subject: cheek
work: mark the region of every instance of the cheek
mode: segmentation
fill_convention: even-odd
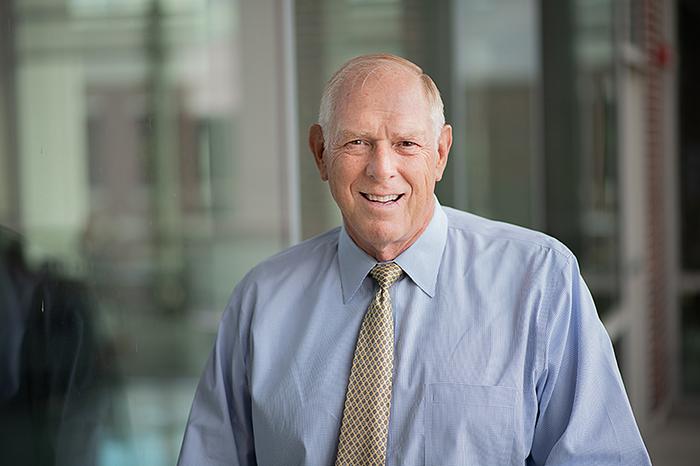
[[[352,185],[362,174],[362,165],[356,161],[346,159],[344,160],[337,160],[334,164],[329,167],[329,180],[334,187],[339,191],[345,189],[349,189]]]
[[[353,177],[345,171],[341,170],[336,170],[329,175],[329,185],[332,196],[338,204],[347,204],[352,201],[352,193]]]
[[[405,176],[406,179],[412,187],[413,191],[417,194],[425,196],[432,193],[432,191],[436,182],[436,174],[435,167],[430,158],[425,158],[423,159],[417,160],[406,167]]]

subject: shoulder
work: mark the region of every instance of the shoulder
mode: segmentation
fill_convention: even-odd
[[[552,256],[559,263],[568,265],[576,261],[575,256],[565,245],[558,240],[544,233],[508,223],[492,220],[473,214],[447,207],[443,207],[448,220],[448,238],[453,242],[466,242],[476,245],[478,250],[490,248],[495,248],[507,255],[545,255]]]
[[[249,328],[255,315],[268,314],[273,311],[278,312],[293,309],[304,297],[308,290],[318,278],[337,275],[337,246],[340,228],[339,227],[290,247],[266,259],[255,266],[238,282],[233,291],[223,316],[222,327],[227,332]]]
[[[334,265],[336,261],[337,249],[340,227],[337,227],[324,233],[301,242],[281,251],[259,263],[250,270],[239,284],[238,288],[261,287],[277,287],[290,280],[302,281],[311,274],[318,274]]]

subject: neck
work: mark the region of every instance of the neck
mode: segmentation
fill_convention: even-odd
[[[345,222],[345,228],[348,234],[355,244],[366,253],[374,258],[379,262],[392,261],[407,249],[414,244],[427,228],[433,216],[435,207],[434,204],[421,228],[410,237],[404,240],[385,243],[374,243],[365,241]]]

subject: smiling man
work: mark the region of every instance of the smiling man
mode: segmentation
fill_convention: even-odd
[[[440,96],[431,80],[416,67],[410,73],[405,67],[415,65],[388,58],[383,61],[361,59],[338,72],[330,82],[321,104],[320,123],[310,129],[310,145],[323,180],[329,182],[331,192],[343,215],[344,227],[357,246],[379,261],[392,260],[417,240],[430,222],[435,206],[433,191],[445,168],[452,140],[451,127],[445,124]]]
[[[444,122],[442,99],[433,81],[413,63],[392,55],[369,55],[349,60],[331,79],[323,92],[318,123],[310,128],[309,143],[322,179],[327,182],[343,217],[343,226],[293,247],[256,266],[237,286],[220,325],[216,343],[196,392],[180,456],[179,465],[644,465],[651,464],[632,414],[608,338],[572,254],[560,243],[546,235],[440,206],[433,189],[444,173],[452,140],[452,128]]]

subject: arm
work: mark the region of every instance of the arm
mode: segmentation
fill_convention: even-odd
[[[567,267],[559,273],[558,285],[550,290],[550,305],[545,337],[543,360],[544,369],[538,381],[539,414],[535,429],[530,461],[538,465],[616,465],[642,466],[651,464],[633,416],[615,359],[610,340],[597,314],[592,298],[580,274],[575,260],[571,259]]]
[[[214,348],[207,363],[196,392],[185,432],[179,459],[178,466],[226,465],[247,466],[256,464],[251,416],[251,408],[247,374],[248,326],[245,322],[241,294],[240,286],[235,292],[220,324]]]

